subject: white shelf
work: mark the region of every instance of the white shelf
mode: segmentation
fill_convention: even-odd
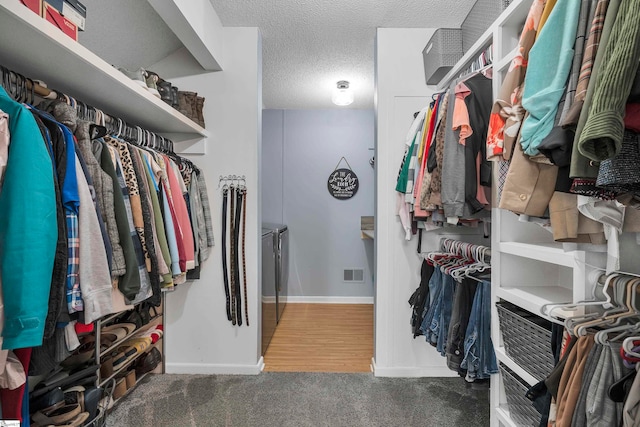
[[[539,382],[539,381],[510,358],[507,355],[504,347],[496,347],[495,351],[497,359],[504,364],[521,378],[525,381],[530,385],[533,385]]]
[[[521,427],[511,419],[508,409],[504,407],[500,406],[500,407],[496,408],[496,414],[501,425],[508,427]]]
[[[502,71],[503,69],[508,68],[518,52],[519,48],[517,47],[511,51],[503,58],[495,63],[494,67],[494,72]]]
[[[541,317],[549,318],[541,314],[540,310],[544,304],[567,302],[573,301],[572,289],[556,286],[523,286],[521,287],[497,287],[495,292],[497,297],[512,303],[528,311]],[[556,315],[560,314],[557,311]]]
[[[0,64],[30,78],[44,81],[49,86],[130,123],[160,134],[170,134],[175,142],[210,136],[208,132],[197,124],[168,105],[128,78],[115,68],[87,49],[64,34],[52,24],[43,19],[16,0],[8,0],[0,3],[0,36],[5,42],[0,44]],[[17,40],[21,43],[11,42]]]
[[[575,263],[575,251],[565,252],[561,243],[544,243],[538,244],[514,242],[499,242],[499,252],[536,260],[552,264],[569,267],[573,267]]]

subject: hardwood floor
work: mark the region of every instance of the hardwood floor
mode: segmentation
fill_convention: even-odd
[[[373,354],[373,304],[290,304],[286,306],[281,323],[278,326],[265,355],[265,371],[278,372],[340,372],[345,373],[370,372],[370,365]]]

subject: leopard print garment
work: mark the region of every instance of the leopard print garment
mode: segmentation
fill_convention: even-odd
[[[106,142],[117,150],[120,157],[125,181],[129,194],[133,219],[135,229],[140,239],[146,265],[147,271],[151,271],[151,261],[145,236],[144,223],[140,193],[138,185],[137,178],[129,149],[126,143],[121,142],[113,138],[105,138]]]
[[[441,205],[440,197],[441,179],[441,166],[443,161],[444,149],[444,136],[447,123],[446,118],[447,107],[448,107],[449,92],[447,91],[442,101],[442,105],[439,109],[438,114],[436,133],[434,142],[435,146],[436,163],[436,167],[431,173],[425,172],[422,185],[423,190],[420,196],[420,207],[425,210],[434,211]]]

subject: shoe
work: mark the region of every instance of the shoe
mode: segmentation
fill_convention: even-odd
[[[100,402],[104,395],[104,389],[101,387],[88,387],[84,392],[84,406],[83,410],[89,414],[89,419],[94,419],[98,414],[98,406]]]
[[[179,109],[178,94],[179,90],[177,87],[173,86],[171,86],[171,90],[172,102],[171,104],[173,108],[177,110]]]
[[[142,336],[144,337],[133,338],[126,341],[118,348],[118,351],[123,352],[126,358],[126,362],[130,360],[145,352],[152,344],[152,339],[146,336]],[[116,362],[114,362],[114,369],[119,369],[115,367]]]
[[[179,111],[184,115],[192,120],[194,116],[191,103],[189,98],[192,96],[196,96],[194,92],[179,91],[178,94]]]
[[[123,74],[145,89],[147,88],[147,85],[145,80],[144,75],[145,74],[144,69],[140,68],[138,70],[132,71],[128,70],[124,68],[118,68]]]
[[[68,358],[61,362],[61,365],[66,368],[72,368],[70,367],[81,365],[87,362],[94,356],[95,350],[95,341],[91,340],[85,342]]]
[[[170,105],[172,105],[172,98],[171,83],[163,80],[161,81],[159,80],[157,84],[157,88],[159,92],[161,99],[161,100]]]
[[[205,99],[204,97],[197,97],[196,100],[196,108],[195,110],[197,119],[196,122],[203,128],[205,128],[205,123],[203,114],[203,110]]]
[[[60,387],[58,387],[36,399],[32,399],[30,402],[30,411],[35,412],[41,411],[47,413],[64,406],[65,402],[65,398],[64,393]]]
[[[145,80],[147,88],[150,93],[158,98],[160,98],[160,93],[158,92],[157,85],[158,79],[160,77],[156,74],[152,72],[146,71],[145,74]]]
[[[163,335],[163,332],[162,325],[157,325],[157,327],[146,332],[141,336],[143,337],[147,337],[151,338],[151,344],[155,344]]]
[[[117,352],[112,353],[112,354],[105,356],[101,363],[100,368],[100,377],[103,379],[110,377],[114,371],[113,363],[116,356],[119,357]]]
[[[46,412],[41,411],[35,412],[32,416],[33,421],[45,425],[64,425],[75,419],[82,411],[80,405],[76,403],[62,406],[52,411]]]
[[[130,389],[135,386],[136,382],[136,374],[135,369],[131,369],[133,370],[128,371],[126,375],[125,376],[126,385],[127,389]]]
[[[116,329],[123,329],[127,332],[125,336],[130,334],[137,329],[137,325],[135,323],[123,322],[121,323],[116,323],[101,328],[101,332],[111,332]]]
[[[113,356],[113,371],[115,372],[119,370],[129,361],[131,356],[135,355],[135,351],[133,352],[129,352],[127,353],[119,349],[119,351],[117,355]]]
[[[126,381],[124,377],[117,379],[116,381],[115,390],[114,388],[113,396],[114,400],[118,400],[120,398],[125,394],[127,390]]]
[[[152,371],[162,362],[162,355],[159,350],[154,346],[148,353],[140,358],[136,363],[136,367],[135,369],[137,378],[142,376],[142,375]]]
[[[89,419],[90,415],[88,412],[81,412],[77,417],[72,420],[67,424],[63,427],[78,427],[85,426],[85,422]]]

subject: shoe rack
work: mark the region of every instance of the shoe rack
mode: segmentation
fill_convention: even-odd
[[[138,306],[133,310],[111,314],[95,322],[95,363],[100,366],[98,373],[97,385],[106,389],[115,379],[115,388],[117,393],[125,393],[119,396],[114,396],[114,404],[125,398],[148,374],[164,374],[164,334],[161,335],[157,341],[141,352],[136,352],[117,366],[113,366],[114,356],[119,353],[118,349],[128,340],[142,335],[155,329],[160,325],[164,328],[164,318],[165,297],[163,293],[161,306],[149,310],[150,317],[149,322],[135,329],[108,345],[101,345],[101,338],[105,327],[116,326],[120,323],[126,323],[126,320],[117,319],[126,319],[127,313],[138,310]],[[153,370],[143,374],[138,377],[135,373],[136,364],[146,356],[154,348],[158,348],[162,357],[161,363]],[[126,385],[126,391],[123,390],[125,386],[119,387],[122,379]]]
[[[127,77],[114,67],[81,45],[64,34],[52,24],[43,19],[16,0],[0,1],[0,35],[3,40],[20,40],[20,43],[0,43],[0,60],[3,65],[20,73],[44,81],[49,86],[65,93],[126,121],[167,137],[177,143],[205,139],[210,136],[209,132],[199,125],[159,99]]]

